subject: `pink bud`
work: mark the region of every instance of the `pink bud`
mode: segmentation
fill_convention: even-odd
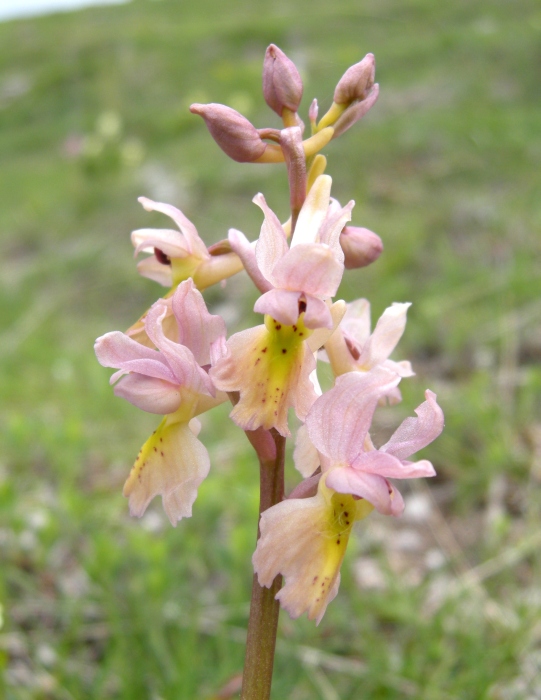
[[[240,162],[252,162],[258,159],[268,147],[262,140],[256,128],[244,117],[239,113],[231,108],[220,104],[212,103],[210,104],[191,104],[190,111],[203,117],[211,135],[223,151],[234,160]]]
[[[364,100],[351,104],[336,121],[334,125],[334,131],[333,138],[337,138],[350,128],[366,114],[376,102],[379,94],[379,85],[376,83],[369,94]]]
[[[342,231],[340,235],[340,244],[344,253],[344,264],[346,269],[354,269],[363,267],[368,265],[375,261],[380,255],[383,249],[383,244],[379,236],[366,228],[347,226]]]
[[[350,67],[344,74],[336,86],[333,99],[336,104],[350,104],[356,101],[363,101],[374,84],[375,72],[375,59],[373,54],[369,53],[358,63]]]
[[[263,72],[263,93],[266,103],[281,117],[285,107],[293,112],[297,111],[302,97],[303,85],[300,75],[294,63],[275,45],[271,44],[267,49],[264,61]]]

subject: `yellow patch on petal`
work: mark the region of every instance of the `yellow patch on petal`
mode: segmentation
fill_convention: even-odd
[[[350,495],[336,493],[325,485],[325,474],[320,481],[317,495],[311,498],[286,500],[264,512],[261,518],[261,537],[252,561],[261,585],[269,586],[276,575],[282,573],[285,579],[285,584],[276,597],[293,618],[306,612],[309,619],[321,620],[328,604],[335,596],[338,590],[340,569],[354,521],[365,517],[373,510],[373,506],[365,500],[356,500]]]
[[[192,506],[197,496],[198,487],[208,474],[210,464],[207,450],[195,436],[189,426],[189,418],[178,421],[175,414],[165,417],[157,429],[143,445],[124,486],[123,495],[129,498],[130,513],[138,517],[143,515],[150,501],[157,495],[161,495],[164,509],[173,525],[183,517],[190,517],[192,513]]]
[[[251,376],[251,381],[247,382],[241,391],[241,400],[232,413],[233,418],[244,410],[248,404],[257,411],[259,425],[266,429],[275,427],[283,434],[287,431],[287,410],[292,403],[290,394],[296,387],[305,353],[304,341],[312,332],[305,327],[301,318],[294,326],[286,326],[276,321],[269,316],[265,316],[265,331],[254,345],[245,360],[250,365],[244,369],[246,377]]]
[[[231,337],[228,342],[229,355],[215,365],[210,373],[217,388],[223,391],[240,392],[240,399],[231,414],[232,419],[245,430],[254,430],[261,426],[266,429],[275,428],[284,436],[290,435],[287,423],[287,413],[290,406],[294,406],[298,416],[303,419],[316,397],[308,376],[315,367],[315,360],[311,366],[312,355],[304,341],[308,338],[312,331],[304,326],[301,315],[296,325],[288,326],[280,323],[265,315],[265,325],[243,331]]]
[[[201,259],[191,255],[181,258],[171,258],[171,266],[173,285],[173,290],[182,282],[189,278],[193,278],[196,270],[201,264]]]

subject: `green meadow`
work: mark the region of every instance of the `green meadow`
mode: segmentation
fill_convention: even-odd
[[[240,110],[258,127],[281,126],[261,95],[261,68],[266,45],[276,43],[298,64],[305,82],[302,116],[315,96],[324,114],[342,72],[370,51],[376,55],[380,100],[360,123],[325,149],[335,198],[356,201],[353,224],[377,231],[385,245],[383,256],[371,267],[346,273],[339,295],[346,300],[368,297],[375,320],[392,301],[412,301],[406,332],[393,357],[411,360],[417,376],[402,382],[404,403],[381,410],[373,437],[377,445],[434,389],[447,417],[444,434],[420,454],[434,462],[438,477],[403,487],[407,510],[400,520],[374,515],[358,524],[349,545],[339,594],[319,625],[281,615],[272,698],[276,700],[532,700],[541,696],[541,7],[537,0],[365,0],[245,2],[134,0],[130,4],[0,23],[0,606],[0,697],[10,700],[204,700],[234,697],[235,678],[242,670],[258,503],[258,470],[245,435],[229,422],[227,405],[203,416],[202,436],[211,454],[212,472],[200,489],[193,516],[172,529],[156,499],[141,520],[131,519],[121,489],[138,450],[160,420],[113,396],[107,371],[94,359],[94,338],[130,326],[164,289],[137,275],[129,233],[136,228],[170,227],[166,217],[145,212],[136,200],[141,195],[180,206],[209,244],[225,238],[231,226],[256,239],[262,214],[250,199],[261,190],[282,219],[287,218],[288,198],[284,167],[239,164],[229,160],[212,141],[201,119],[188,112],[191,102],[221,102]],[[212,313],[224,313],[230,333],[260,321],[251,309],[257,296],[243,274],[204,293]],[[287,475],[288,490],[298,482],[290,460]]]

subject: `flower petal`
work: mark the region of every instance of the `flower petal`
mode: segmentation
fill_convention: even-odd
[[[297,323],[299,316],[299,299],[302,292],[280,289],[272,289],[259,297],[254,306],[254,312],[268,315],[281,323],[291,326]]]
[[[301,244],[307,244],[316,243],[318,240],[319,231],[328,213],[332,178],[328,175],[319,175],[313,184],[300,211],[291,243],[291,248]]]
[[[138,200],[147,211],[156,211],[164,214],[172,219],[178,227],[186,240],[188,250],[191,254],[203,259],[209,256],[207,248],[198,233],[194,225],[180,210],[173,206],[168,204],[156,202],[145,197],[139,197]]]
[[[331,248],[322,244],[315,243],[298,245],[290,250],[276,263],[273,273],[273,284],[277,287],[293,290],[298,290],[306,293],[324,297],[331,297],[335,295],[342,278],[344,268],[342,263],[336,258]]]
[[[145,320],[145,329],[149,337],[159,350],[161,354],[167,362],[174,376],[176,383],[198,393],[206,393],[214,396],[215,391],[211,380],[206,372],[197,363],[191,350],[183,345],[175,342],[166,337],[163,330],[162,323],[168,312],[167,304],[158,301],[150,309]]]
[[[306,311],[303,318],[303,321],[306,327],[310,329],[315,329],[324,328],[330,330],[333,328],[334,324],[330,309],[325,302],[313,295],[306,294]]]
[[[370,474],[356,470],[351,467],[336,467],[329,472],[326,480],[328,487],[340,493],[355,495],[369,502],[382,514],[399,516],[403,512],[404,504],[400,493],[384,478],[374,474]]]
[[[428,389],[425,393],[426,401],[414,410],[418,418],[409,417],[405,419],[386,444],[381,447],[380,451],[390,454],[402,460],[426,446],[439,436],[444,426],[444,417],[443,412],[436,400],[436,395]]]
[[[370,310],[370,303],[365,299],[362,298],[347,304],[347,310],[341,325],[344,332],[362,348],[370,336],[371,327]]]
[[[318,451],[326,455],[335,463],[350,463],[363,449],[364,442],[379,398],[398,383],[400,378],[383,368],[379,367],[368,373],[351,372],[337,377],[335,386],[316,400],[306,419],[306,425],[311,440]]]
[[[261,272],[266,279],[274,284],[273,273],[274,268],[278,261],[285,255],[288,250],[288,246],[286,236],[279,220],[276,215],[267,204],[263,195],[260,193],[253,198],[253,202],[262,209],[265,216],[261,229],[260,237],[256,245],[255,253],[258,266]]]
[[[335,494],[325,486],[325,478],[320,478],[317,496],[301,499],[287,499],[267,510],[262,514],[260,522],[261,536],[252,560],[260,585],[270,587],[276,575],[281,574],[285,577],[285,584],[276,597],[293,619],[306,612],[309,619],[315,619],[317,625],[323,616],[327,606],[337,593],[339,581],[339,573],[354,520],[367,515],[371,509],[363,504],[360,510],[352,497]]]
[[[115,331],[105,334],[97,339],[94,347],[98,361],[104,366],[115,368],[130,372],[134,372],[170,382],[176,383],[175,376],[165,361],[156,350],[151,349],[133,340],[119,331]]]
[[[255,245],[251,244],[243,233],[235,229],[230,229],[228,233],[228,239],[233,250],[239,257],[242,262],[247,273],[250,277],[259,291],[263,293],[269,291],[272,287],[271,283],[264,277],[257,263],[255,251]]]
[[[431,463],[427,460],[422,460],[418,462],[405,462],[387,453],[376,450],[372,450],[358,456],[350,465],[353,469],[364,472],[375,474],[387,478],[396,478],[400,479],[424,477],[430,477],[435,475],[434,469]]]
[[[166,229],[139,229],[132,232],[131,237],[131,241],[135,248],[134,255],[136,256],[141,252],[153,252],[154,248],[157,248],[170,257],[187,257],[190,253],[188,245],[183,236],[179,231]]]
[[[172,298],[172,309],[177,321],[179,332],[178,342],[191,350],[197,363],[201,366],[210,364],[210,347],[220,336],[225,337],[226,333],[225,323],[221,316],[211,315],[208,311],[204,300],[201,294],[196,288],[192,280],[188,279],[179,285]]]
[[[150,257],[143,259],[137,263],[137,269],[140,275],[144,277],[152,280],[165,287],[171,287],[172,283],[172,273],[171,266],[160,263],[154,255],[150,256]]]
[[[116,396],[123,398],[144,411],[157,414],[166,415],[174,412],[179,408],[181,397],[178,385],[173,383],[136,373],[132,373],[121,378],[115,387],[114,392]]]
[[[240,399],[229,416],[244,430],[254,430],[261,426],[266,429],[275,428],[284,436],[290,435],[287,423],[288,407],[293,406],[298,417],[303,421],[317,395],[309,377],[315,366],[315,358],[300,336],[307,337],[308,333],[303,325],[287,326],[274,321],[267,316],[268,326],[258,326],[233,335],[227,340],[228,355],[220,360],[209,371],[216,387],[223,391],[239,391]]]
[[[295,466],[302,476],[306,478],[311,477],[320,465],[320,459],[319,454],[309,437],[306,425],[302,425],[297,432],[293,457]]]
[[[373,332],[363,347],[361,354],[358,360],[358,365],[364,369],[368,370],[387,359],[396,346],[404,331],[406,323],[406,316],[410,303],[393,303],[392,306],[387,308],[379,319]]]
[[[197,496],[197,489],[209,473],[210,463],[207,451],[203,445],[194,435],[187,422],[168,423],[166,418],[143,446],[124,486],[124,496],[129,497],[130,514],[141,518],[152,499],[157,495],[161,495],[164,509],[173,526],[182,518],[192,516],[192,506]]]

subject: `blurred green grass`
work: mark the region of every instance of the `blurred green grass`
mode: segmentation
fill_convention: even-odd
[[[369,51],[375,52],[382,98],[358,127],[325,149],[337,199],[355,199],[354,223],[377,230],[385,244],[384,256],[370,268],[345,275],[343,298],[369,297],[376,317],[392,301],[413,301],[408,327],[396,356],[411,358],[418,375],[404,387],[404,404],[381,415],[381,435],[419,404],[425,387],[436,390],[446,413],[446,433],[425,452],[437,466],[438,478],[406,495],[412,515],[392,524],[371,516],[350,544],[341,590],[319,627],[282,616],[273,698],[305,699],[392,698],[521,700],[540,694],[541,400],[541,253],[540,8],[535,0],[430,3],[426,0],[274,2],[231,3],[136,0],[128,5],[0,24],[0,377],[2,448],[0,456],[0,595],[5,623],[0,635],[0,690],[8,699],[153,698],[209,698],[241,668],[257,504],[257,476],[248,446],[227,421],[225,408],[205,418],[203,433],[211,451],[213,472],[201,488],[192,519],[170,529],[156,502],[142,522],[131,520],[120,492],[132,460],[156,421],[112,396],[107,371],[97,365],[91,349],[95,336],[128,326],[160,293],[159,287],[136,276],[128,234],[136,228],[167,225],[161,217],[143,212],[135,198],[143,194],[181,206],[209,244],[224,237],[231,225],[256,238],[261,214],[249,201],[258,190],[284,218],[288,205],[282,169],[229,163],[188,108],[192,101],[224,102],[240,109],[258,126],[278,126],[260,96],[260,72],[265,46],[274,41],[299,64],[305,80],[304,113],[314,95],[325,110],[341,72]],[[245,323],[254,295],[240,277],[206,295],[211,307],[226,312],[231,332]]]

